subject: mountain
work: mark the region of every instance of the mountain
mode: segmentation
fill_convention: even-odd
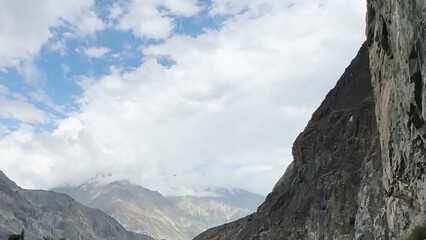
[[[216,195],[214,198],[220,201],[236,207],[250,209],[248,210],[256,211],[260,204],[265,200],[264,196],[247,191],[243,189],[238,188],[234,189],[218,188],[207,188]]]
[[[39,239],[46,237],[86,240],[106,239],[113,240],[119,239],[128,240],[152,240],[152,238],[147,236],[126,231],[124,227],[111,217],[99,210],[86,207],[82,205],[67,195],[48,191],[34,190],[26,190],[19,187],[12,181],[6,177],[4,173],[0,171],[0,239],[7,239],[12,233],[20,233],[23,228],[27,239]]]
[[[127,181],[119,181],[108,183],[98,180],[94,180],[77,187],[66,187],[53,189],[53,191],[61,192],[69,195],[85,205],[91,207],[100,209],[114,218],[124,226],[127,230],[139,233],[147,234],[157,239],[184,240],[191,239],[198,234],[207,229],[214,226],[235,220],[248,215],[265,199],[262,196],[239,189],[235,190],[216,189],[214,193],[217,196],[211,197],[165,197],[158,192],[152,191],[141,186],[132,184]]]
[[[357,240],[374,239],[407,239],[408,234],[419,226],[425,226],[426,212],[426,111],[424,107],[426,103],[426,4],[425,0],[401,1],[367,0],[367,40],[336,85],[313,115],[306,128],[298,137],[293,146],[294,160],[256,213],[228,224],[212,228],[196,237],[195,240],[268,239],[353,239]]]
[[[328,93],[326,98],[313,115],[307,126],[296,140],[293,146],[294,160],[256,213],[232,223],[211,229],[195,238],[196,240],[207,239],[344,239],[352,239],[355,234],[354,228],[358,209],[358,194],[367,166],[371,174],[380,174],[376,165],[380,163],[380,154],[375,125],[373,96],[370,78],[368,51],[364,45],[338,82],[333,90]]]

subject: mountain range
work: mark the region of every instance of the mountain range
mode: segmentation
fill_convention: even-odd
[[[67,195],[49,191],[37,190],[26,190],[21,188],[8,178],[4,173],[0,171],[0,239],[7,239],[11,234],[20,233],[23,228],[25,232],[26,239],[41,239],[44,237],[50,237],[56,239],[64,238],[68,239],[89,240],[115,240],[119,239],[126,240],[154,240],[149,236],[128,231],[114,219],[101,211],[97,209],[87,207],[79,203]]]
[[[101,210],[114,218],[128,230],[134,232],[148,235],[157,239],[180,240],[186,240],[191,239],[203,231],[211,227],[238,219],[248,215],[256,210],[257,206],[264,200],[263,196],[240,189],[229,190],[209,188],[213,196],[205,197],[196,197],[192,196],[176,197],[166,197],[159,193],[131,183],[127,181],[104,182],[101,180],[92,180],[87,183],[77,187],[64,187],[51,190],[67,194],[88,207],[96,208]]]

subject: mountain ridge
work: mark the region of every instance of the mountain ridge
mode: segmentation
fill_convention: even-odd
[[[293,145],[293,152],[294,160],[256,213],[231,223],[211,229],[197,236],[194,240],[281,239],[352,239],[355,235],[354,226],[357,222],[357,216],[359,203],[358,192],[362,185],[361,179],[368,164],[367,169],[375,174],[380,174],[375,166],[380,163],[380,154],[375,123],[374,111],[373,92],[370,80],[369,61],[367,47],[364,43],[357,55],[343,74],[334,88],[327,95],[325,99],[313,115],[303,132],[299,134]]]
[[[116,220],[97,209],[89,208],[84,206],[65,194],[42,190],[27,190],[20,188],[1,171],[0,172],[0,239],[7,239],[11,234],[20,233],[22,229],[25,229],[26,237],[30,239],[40,239],[44,237],[75,239],[87,240],[92,239],[104,239],[143,240],[153,240],[151,237],[126,231]]]
[[[115,181],[111,182],[99,180],[92,180],[77,187],[65,187],[52,189],[53,191],[65,193],[69,195],[85,205],[100,209],[116,219],[128,230],[149,235],[159,239],[171,239],[176,240],[181,239],[188,240],[210,227],[237,219],[252,213],[265,198],[261,196],[244,190],[234,190],[210,188],[212,196],[198,197],[194,196],[170,197],[165,197],[159,192],[150,190],[139,185],[133,184],[128,181]],[[237,199],[241,199],[242,197],[246,198],[239,207]]]

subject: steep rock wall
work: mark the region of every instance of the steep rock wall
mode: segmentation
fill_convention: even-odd
[[[426,67],[426,0],[367,0],[367,39],[368,55],[365,45],[360,51],[337,84],[314,114],[306,129],[298,137],[293,148],[294,161],[256,213],[232,223],[209,230],[196,238],[217,240],[232,239],[350,239],[364,240],[375,239],[404,239],[414,227],[426,224],[426,93],[425,89]],[[370,69],[372,75],[370,84]]]
[[[319,239],[323,240],[332,239],[366,239],[384,236],[384,231],[377,233],[377,229],[385,223],[381,179],[381,161],[374,112],[373,94],[371,85],[367,47],[364,45],[336,85],[313,115],[305,130],[299,135],[293,146],[294,161],[255,214],[226,225],[212,229],[198,236],[195,240],[256,239]]]
[[[367,18],[367,40],[369,49],[378,127],[382,152],[383,176],[383,181],[385,196],[388,237],[392,239],[402,239],[412,227],[426,223],[426,217],[426,158],[426,150],[425,146],[426,136],[426,93],[425,89],[426,67],[426,0],[369,0]]]

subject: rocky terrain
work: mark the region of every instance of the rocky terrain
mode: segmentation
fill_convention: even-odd
[[[211,229],[196,237],[195,240],[257,239],[405,239],[411,230],[426,223],[426,146],[426,111],[424,107],[426,103],[425,81],[426,71],[426,4],[425,0],[399,1],[369,0],[367,16],[367,41],[338,82],[315,113],[305,129],[296,140],[293,147],[294,160],[257,212],[247,217],[228,224]]]
[[[152,238],[147,236],[126,231],[124,227],[111,217],[99,210],[86,207],[82,205],[66,195],[47,191],[35,190],[26,190],[19,187],[9,179],[0,170],[0,239],[7,239],[12,233],[20,233],[23,228],[25,232],[26,239],[40,239],[47,237],[86,240],[107,239],[114,240],[118,239],[129,240],[151,240]]]
[[[159,193],[125,181],[118,181],[109,183],[99,180],[94,180],[75,188],[62,188],[52,189],[55,191],[65,193],[87,206],[100,209],[114,218],[128,230],[134,232],[146,234],[157,239],[180,240],[192,239],[193,237],[209,228],[246,216],[255,211],[257,207],[265,199],[262,196],[239,189],[231,191],[224,189],[211,189],[215,195],[211,197],[166,197]]]
[[[282,239],[336,240],[403,239],[416,227],[426,224],[426,80],[426,2],[422,0],[367,0],[367,39],[334,88],[330,91],[305,128],[293,145],[293,162],[255,213],[243,217],[250,212],[246,207],[257,205],[249,201],[237,207],[238,199],[229,196],[202,198],[187,197],[177,198],[167,198],[156,192],[125,182],[102,183],[94,182],[75,188],[62,190],[88,206],[101,209],[118,220],[117,221],[98,210],[85,207],[65,195],[50,192],[22,190],[0,172],[0,240],[25,228],[29,237],[36,238],[43,236],[67,237],[71,239],[148,239],[148,237],[127,231],[117,222],[122,223],[126,229],[166,239],[188,239],[200,231],[214,225],[241,217],[236,221],[210,229],[197,236],[194,240],[259,240]]]
[[[371,194],[371,199],[363,199],[366,208],[373,204],[376,198],[381,199],[380,191],[375,192],[375,188],[381,189],[380,181],[375,182],[365,179],[380,175],[380,150],[378,142],[374,112],[373,92],[370,81],[369,61],[367,47],[364,45],[336,85],[313,115],[306,128],[297,138],[293,147],[294,162],[289,166],[285,173],[256,213],[232,223],[212,229],[200,235],[194,239],[353,239],[355,235],[355,224],[360,224],[361,213],[358,213],[359,200],[358,193],[361,189]],[[362,234],[367,235],[369,229],[365,230]]]
[[[376,103],[376,111],[381,147],[383,170],[384,195],[387,223],[388,237],[394,239],[401,239],[416,225],[426,224],[426,149],[425,145],[426,137],[426,128],[425,124],[426,114],[426,92],[425,88],[426,80],[426,4],[425,0],[401,1],[370,1],[368,3],[367,35],[372,75],[372,81]]]

